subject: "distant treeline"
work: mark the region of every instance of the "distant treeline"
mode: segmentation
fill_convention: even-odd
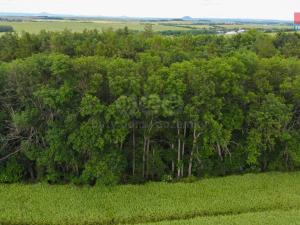
[[[96,184],[134,183],[152,180],[168,180],[194,176],[200,177],[269,171],[292,171],[300,169],[300,35],[296,33],[279,33],[273,36],[253,31],[231,36],[186,34],[177,36],[164,36],[152,32],[148,26],[145,32],[132,32],[127,29],[99,32],[95,30],[73,33],[67,30],[60,32],[42,32],[38,34],[24,33],[20,35],[12,32],[0,35],[0,182],[39,181],[57,183]]]
[[[200,29],[182,30],[168,30],[160,31],[159,33],[163,35],[177,36],[188,35],[192,35],[211,34],[209,35],[217,34],[217,30],[215,29],[210,29],[202,28]]]
[[[185,28],[188,30],[169,30],[161,31],[159,32],[163,35],[181,35],[190,34],[194,35],[205,34],[223,34],[229,31],[236,31],[240,29],[248,30],[247,28],[243,28],[242,24],[241,26],[240,24],[240,28],[229,27],[223,26],[221,25],[227,25],[224,23],[212,23],[206,24],[202,23],[184,24],[164,23],[160,23],[160,25],[164,26],[168,26],[181,28]],[[265,32],[266,33],[287,32],[293,31],[293,27],[291,25],[291,28],[261,28],[256,28],[257,31]],[[202,27],[197,27],[194,25],[205,25],[210,26],[206,28]]]

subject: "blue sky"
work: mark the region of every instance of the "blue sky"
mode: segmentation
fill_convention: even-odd
[[[294,11],[300,11],[300,0],[218,0],[132,0],[48,0],[0,0],[0,12],[27,12],[36,13],[43,12],[65,14],[88,15],[119,16],[148,17],[177,17],[188,16],[206,18],[241,18],[264,19],[279,19],[292,20]]]

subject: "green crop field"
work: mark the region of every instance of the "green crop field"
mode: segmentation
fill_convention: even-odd
[[[187,220],[167,221],[160,222],[156,223],[150,223],[147,225],[183,225],[181,224],[190,225],[247,225],[295,225],[299,224],[300,218],[300,211],[294,210],[286,211],[282,211],[276,210],[278,211],[263,212],[251,213],[247,213],[236,215],[223,216],[205,217],[200,217],[192,219]]]
[[[124,28],[126,25],[129,29],[142,31],[144,28],[147,23],[143,22],[133,22],[119,21],[121,22],[115,21],[67,21],[35,21],[13,22],[0,22],[0,26],[3,25],[9,25],[13,27],[16,32],[20,32],[24,31],[32,33],[37,33],[42,30],[53,31],[63,31],[64,29],[68,29],[76,32],[80,32],[86,29],[90,30],[93,29],[97,29],[99,30],[111,28],[114,29]],[[175,30],[187,30],[185,28],[170,26],[161,25],[157,23],[152,23],[154,31]]]
[[[253,174],[201,180],[195,183],[150,183],[138,186],[130,185],[111,187],[77,187],[69,185],[53,186],[45,184],[24,185],[18,184],[8,185],[0,184],[0,224],[135,224],[148,222],[156,225],[175,224],[272,224],[299,224],[300,214],[300,172],[294,173],[283,173]]]

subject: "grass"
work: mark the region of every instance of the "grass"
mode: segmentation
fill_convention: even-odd
[[[228,224],[232,220],[240,221],[247,220],[247,215],[255,214],[264,219],[272,218],[272,212],[281,214],[280,211],[286,211],[282,214],[291,213],[298,217],[298,210],[300,210],[300,173],[270,173],[268,174],[234,176],[223,178],[206,179],[192,184],[178,183],[174,184],[158,183],[153,183],[137,186],[132,185],[118,186],[110,188],[98,187],[77,187],[69,185],[62,186],[51,186],[46,184],[24,185],[17,184],[9,185],[0,185],[0,224],[127,224],[166,221],[160,224],[179,224],[175,220],[185,219],[193,224],[210,224],[210,220],[215,221],[221,218],[226,218],[224,224]],[[262,216],[264,212],[270,212],[269,217]]]

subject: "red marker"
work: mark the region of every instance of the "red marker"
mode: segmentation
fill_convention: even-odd
[[[294,15],[294,24],[296,25],[300,25],[300,12],[295,12]]]

